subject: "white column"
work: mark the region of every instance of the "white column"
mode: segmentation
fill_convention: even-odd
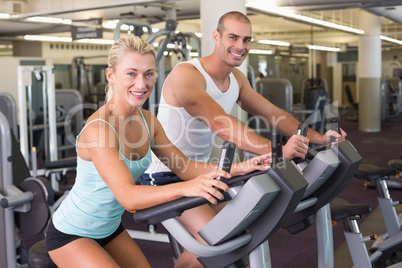
[[[377,132],[381,131],[381,92],[380,88],[381,78],[381,63],[382,59],[381,54],[381,41],[380,37],[381,31],[381,24],[380,17],[364,11],[362,11],[359,17],[360,21],[360,28],[365,31],[364,35],[359,37],[358,52],[358,66],[357,71],[358,79],[357,83],[358,89],[359,115],[359,119],[358,130],[366,132]]]
[[[309,75],[308,78],[312,78],[316,79],[317,78],[316,69],[316,54],[317,54],[316,50],[311,49],[309,50],[308,65],[308,71]]]

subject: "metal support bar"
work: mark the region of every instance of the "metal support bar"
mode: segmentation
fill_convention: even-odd
[[[330,205],[326,203],[326,205],[319,209],[316,214],[316,227],[317,237],[318,259],[318,268],[334,268],[334,257],[333,240],[332,223],[330,209]]]

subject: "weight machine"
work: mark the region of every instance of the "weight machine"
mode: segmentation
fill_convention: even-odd
[[[385,121],[399,117],[402,113],[402,80],[399,78],[389,78],[381,81],[381,117],[382,121]]]
[[[21,151],[28,166],[30,165],[30,158],[36,158],[36,150],[32,150],[34,143],[34,131],[39,130],[43,130],[44,141],[45,161],[56,161],[58,157],[57,155],[56,108],[55,86],[53,66],[18,66],[18,102],[19,112],[20,140]],[[42,124],[34,124],[34,118],[35,114],[33,108],[33,95],[42,95],[42,107],[43,117]],[[41,90],[38,90],[37,87],[33,87],[34,81],[41,86]],[[56,190],[58,187],[57,183],[52,181],[52,185]]]

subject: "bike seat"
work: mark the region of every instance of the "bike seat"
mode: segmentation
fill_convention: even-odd
[[[355,173],[355,177],[362,179],[371,181],[385,177],[393,175],[396,175],[397,173],[396,169],[391,167],[379,167],[373,164],[362,163],[358,168],[357,172]]]
[[[335,198],[330,204],[331,217],[333,221],[337,221],[358,215],[360,215],[367,214],[371,212],[371,209],[369,205],[363,204],[352,204],[345,200],[340,198]]]
[[[399,171],[402,171],[402,159],[392,159],[394,160],[390,160],[388,163],[388,166],[396,169]]]

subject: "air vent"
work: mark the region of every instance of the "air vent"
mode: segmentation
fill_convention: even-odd
[[[5,5],[4,3],[5,8],[5,12],[9,14],[22,14],[27,12],[27,3],[26,1],[18,0],[15,0],[11,1],[5,1]]]

